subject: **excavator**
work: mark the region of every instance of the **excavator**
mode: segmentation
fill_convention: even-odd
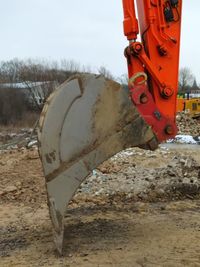
[[[50,96],[44,106],[40,119],[38,129],[39,152],[42,163],[46,184],[49,212],[53,227],[55,245],[59,253],[62,254],[64,233],[64,220],[66,207],[83,181],[99,165],[117,153],[131,147],[139,147],[144,149],[155,150],[162,141],[174,138],[177,132],[176,119],[176,103],[178,87],[178,77],[182,8],[182,0],[122,0],[124,19],[123,23],[124,33],[128,41],[124,53],[127,63],[129,80],[128,84],[129,90],[125,90],[120,84],[101,75],[87,73],[74,75],[58,87]]]

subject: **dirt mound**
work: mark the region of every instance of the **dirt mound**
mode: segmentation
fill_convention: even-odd
[[[46,200],[46,196],[44,178],[42,173],[42,169],[38,153],[37,148],[33,148],[29,150],[22,148],[17,150],[8,150],[1,152],[0,157],[0,170],[1,174],[0,197],[0,202],[9,202],[11,201],[35,205],[39,205]]]

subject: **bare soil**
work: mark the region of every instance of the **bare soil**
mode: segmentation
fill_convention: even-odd
[[[200,156],[199,149],[190,147],[190,149],[184,149],[175,148],[168,151],[161,149],[155,152],[148,153],[138,149],[130,150],[124,154],[120,154],[102,165],[88,178],[72,201],[66,213],[65,234],[65,240],[63,258],[57,255],[52,239],[51,224],[46,203],[45,185],[40,162],[36,148],[29,150],[24,149],[3,151],[0,155],[0,171],[1,175],[0,196],[0,267],[11,266],[27,267],[32,266],[76,266],[89,267],[118,266],[129,267],[140,266],[144,267],[167,266],[200,266],[200,203],[199,192]]]

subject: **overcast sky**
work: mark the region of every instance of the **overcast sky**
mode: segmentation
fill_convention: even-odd
[[[109,69],[116,77],[126,72],[126,63],[123,56],[123,51],[127,43],[123,33],[122,23],[123,17],[122,4],[122,0],[103,0],[99,1],[83,0],[0,0],[1,6],[1,18],[0,33],[1,39],[0,60],[8,60],[16,57],[21,58],[45,58],[54,60],[67,59],[72,59],[84,65],[90,65],[94,71],[102,65]],[[183,0],[183,22],[182,33],[181,56],[181,66],[187,66],[192,70],[200,84],[200,24],[199,19],[200,1]]]

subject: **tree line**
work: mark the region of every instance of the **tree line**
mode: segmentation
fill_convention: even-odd
[[[55,61],[39,60],[33,60],[29,59],[25,60],[12,59],[14,60],[0,62],[0,124],[6,125],[11,123],[14,124],[18,121],[22,120],[26,117],[27,119],[27,113],[35,113],[39,114],[41,112],[43,105],[50,93],[54,90],[56,86],[60,84],[71,76],[79,71],[79,65],[73,61],[69,61],[63,60],[59,62]]]
[[[22,121],[26,117],[28,113],[34,113],[39,115],[42,109],[44,103],[49,95],[56,87],[67,79],[72,75],[82,72],[92,72],[90,67],[81,66],[72,60],[71,61],[63,60],[58,61],[36,60],[29,59],[25,60],[13,59],[13,60],[0,62],[0,124],[6,125],[11,123],[14,124],[18,121]],[[183,68],[180,70],[179,81],[179,92],[184,93],[190,92],[192,88],[199,88],[195,78],[189,68]],[[108,78],[116,80],[122,84],[127,85],[128,83],[128,78],[127,74],[122,75],[118,78],[114,77],[106,67],[102,66],[95,72],[103,75]]]
[[[192,91],[200,91],[200,85],[197,84],[197,82],[196,78],[190,69],[186,67],[184,67],[180,69],[179,74],[179,93],[185,94],[190,93],[192,93]]]

